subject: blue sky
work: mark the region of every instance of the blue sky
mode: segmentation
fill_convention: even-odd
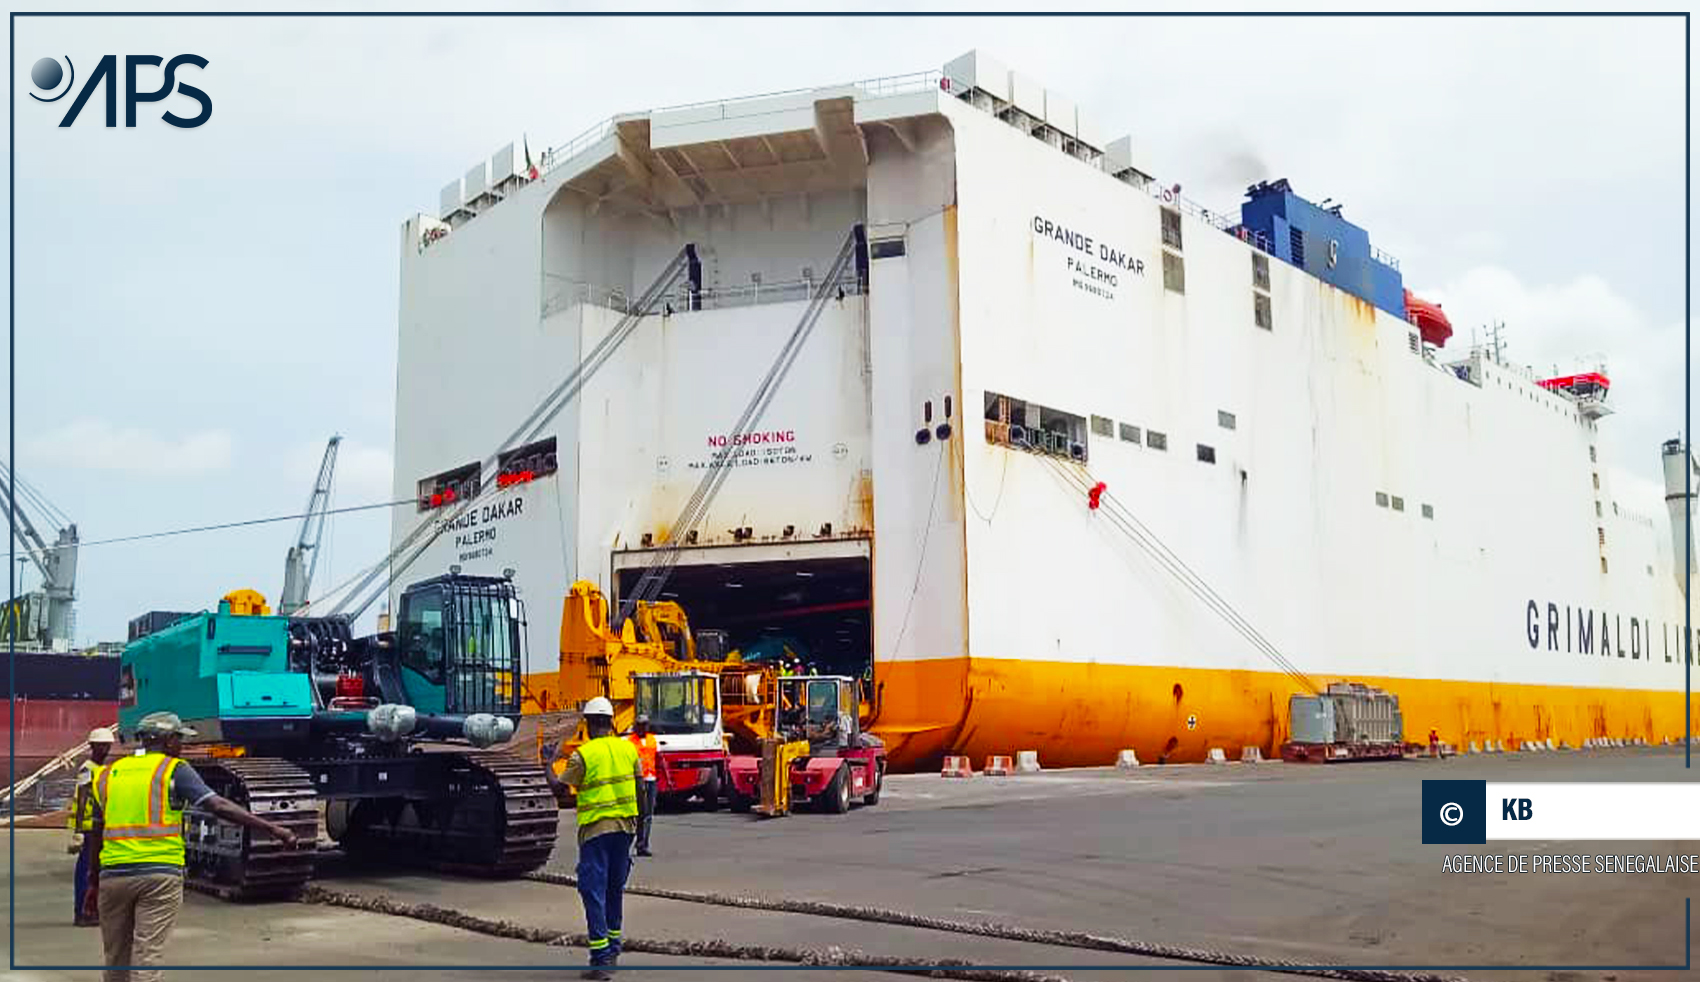
[[[1683,39],[1680,21],[1500,19],[620,19],[153,19],[117,18],[15,20],[17,452],[21,473],[75,520],[85,541],[301,510],[327,437],[344,435],[335,503],[383,501],[390,493],[399,226],[411,213],[434,210],[439,188],[480,158],[523,134],[540,151],[617,112],[926,70],[976,46],[1072,97],[1112,135],[1131,132],[1154,148],[1159,175],[1209,207],[1232,208],[1251,180],[1286,177],[1309,199],[1332,198],[1402,265],[1408,288],[1445,304],[1467,346],[1470,325],[1505,320],[1511,360],[1544,369],[1603,352],[1615,379],[1609,463],[1620,492],[1659,493],[1659,443],[1681,429],[1683,311]],[[79,567],[78,640],[122,639],[126,620],[147,609],[200,609],[239,586],[277,596],[293,523],[86,548]],[[108,52],[206,56],[208,68],[179,73],[213,97],[212,120],[186,132],[160,122],[162,110],[195,111],[183,97],[140,107],[136,129],[104,129],[96,100],[72,128],[56,127],[67,101],[42,107],[27,97],[34,59],[69,56],[83,73]],[[384,554],[389,518],[379,511],[334,520],[316,583],[327,587]],[[142,70],[141,87],[157,86],[158,69]]]

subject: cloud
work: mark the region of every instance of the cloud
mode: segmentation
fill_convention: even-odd
[[[25,459],[35,466],[37,462],[86,469],[169,477],[228,470],[233,458],[233,440],[230,432],[222,429],[198,431],[179,438],[168,437],[140,427],[122,427],[101,419],[85,419],[68,424],[40,435],[25,445]]]
[[[392,499],[392,457],[388,449],[362,444],[345,437],[339,445],[332,484],[334,505],[345,507],[381,502]],[[324,443],[305,443],[295,447],[286,457],[284,479],[299,486],[302,504],[306,502],[318,473],[325,447]]]
[[[1607,404],[1615,411],[1600,421],[1602,462],[1638,478],[1631,485],[1639,491],[1662,490],[1662,442],[1678,435],[1683,425],[1683,324],[1657,321],[1599,276],[1583,275],[1564,283],[1528,284],[1507,269],[1481,265],[1440,286],[1412,285],[1413,293],[1443,305],[1456,331],[1447,355],[1461,358],[1471,345],[1473,328],[1503,321],[1507,363],[1531,367],[1540,376],[1604,368],[1613,385]]]

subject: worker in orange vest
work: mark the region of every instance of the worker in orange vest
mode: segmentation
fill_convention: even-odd
[[[644,857],[653,856],[649,844],[653,816],[657,800],[657,762],[658,744],[655,736],[649,733],[649,721],[646,715],[638,715],[628,739],[637,747],[642,768],[642,780],[638,791],[639,817],[638,833],[636,840],[636,855]]]

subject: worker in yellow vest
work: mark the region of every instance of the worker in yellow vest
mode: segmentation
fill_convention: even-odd
[[[115,736],[109,728],[97,728],[88,734],[89,759],[83,762],[78,771],[74,803],[67,821],[72,833],[70,848],[78,857],[74,877],[74,926],[96,926],[99,922],[97,917],[85,916],[84,909],[90,872],[94,858],[91,853],[92,840],[88,834],[92,829],[94,820],[93,785],[115,742]]]
[[[654,813],[657,807],[658,775],[657,769],[658,740],[649,730],[649,718],[643,714],[635,718],[632,733],[627,737],[638,750],[642,773],[639,785],[639,820],[636,842],[636,856],[649,857],[653,855],[649,847]]]
[[[562,805],[575,790],[578,843],[577,884],[585,910],[591,962],[580,978],[607,981],[620,953],[623,916],[623,893],[631,863],[630,852],[638,817],[638,790],[642,768],[637,747],[615,733],[612,704],[604,697],[594,697],[585,704],[582,714],[589,739],[569,756],[562,776],[556,776],[552,763],[559,757],[559,745],[543,750],[546,778]]]
[[[277,839],[293,848],[298,839],[290,830],[254,815],[214,793],[188,763],[179,759],[183,738],[197,735],[173,713],[159,712],[143,717],[136,730],[143,747],[104,766],[94,783],[95,818],[90,833],[94,860],[84,914],[92,916],[98,909],[105,954],[105,982],[159,982],[161,972],[141,968],[162,962],[165,945],[182,904],[185,863],[183,811],[192,805]]]

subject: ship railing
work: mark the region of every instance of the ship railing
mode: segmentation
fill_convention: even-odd
[[[814,86],[665,106],[651,109],[640,115],[649,115],[715,106],[730,107],[768,99],[801,95],[832,88],[857,88],[875,98],[939,89],[943,75],[941,71],[933,70],[860,80],[836,86]],[[544,150],[539,167],[541,173],[547,174],[614,133],[617,118],[612,116],[595,124],[565,143]]]
[[[697,296],[696,310],[723,309],[808,300],[821,285],[818,279],[803,278],[770,283],[752,283],[701,290]],[[579,304],[597,306],[623,313],[630,313],[636,308],[637,298],[620,288],[599,286],[580,281],[567,281],[565,285],[550,294],[543,304],[541,316],[548,317]],[[866,290],[852,269],[832,286],[833,291],[845,296],[862,295]],[[681,286],[664,298],[675,313],[692,309],[688,286]]]
[[[661,107],[647,111],[649,115],[711,106],[732,107],[760,100],[799,95],[835,88],[856,88],[876,98],[919,92],[940,90],[945,77],[939,69],[865,79],[836,86],[814,86]],[[1234,234],[1241,221],[1236,211],[1228,212],[1208,208],[1174,191],[1175,185],[1164,187],[1160,181],[1151,181],[1143,187],[1151,196],[1228,234]],[[615,116],[597,123],[565,143],[544,151],[539,171],[545,175],[610,136],[615,132]],[[1079,159],[1086,165],[1102,171],[1108,169],[1108,158],[1100,153]],[[1394,269],[1400,268],[1395,258],[1371,246],[1372,257]],[[1274,254],[1272,249],[1259,245],[1263,251]],[[991,112],[989,107],[981,106],[982,111]]]
[[[820,281],[805,278],[771,283],[753,283],[702,290],[699,295],[700,309],[719,309],[806,300],[820,287]],[[859,295],[863,292],[862,286],[852,270],[848,275],[841,276],[834,287],[846,296]],[[681,303],[687,295],[680,291]]]

